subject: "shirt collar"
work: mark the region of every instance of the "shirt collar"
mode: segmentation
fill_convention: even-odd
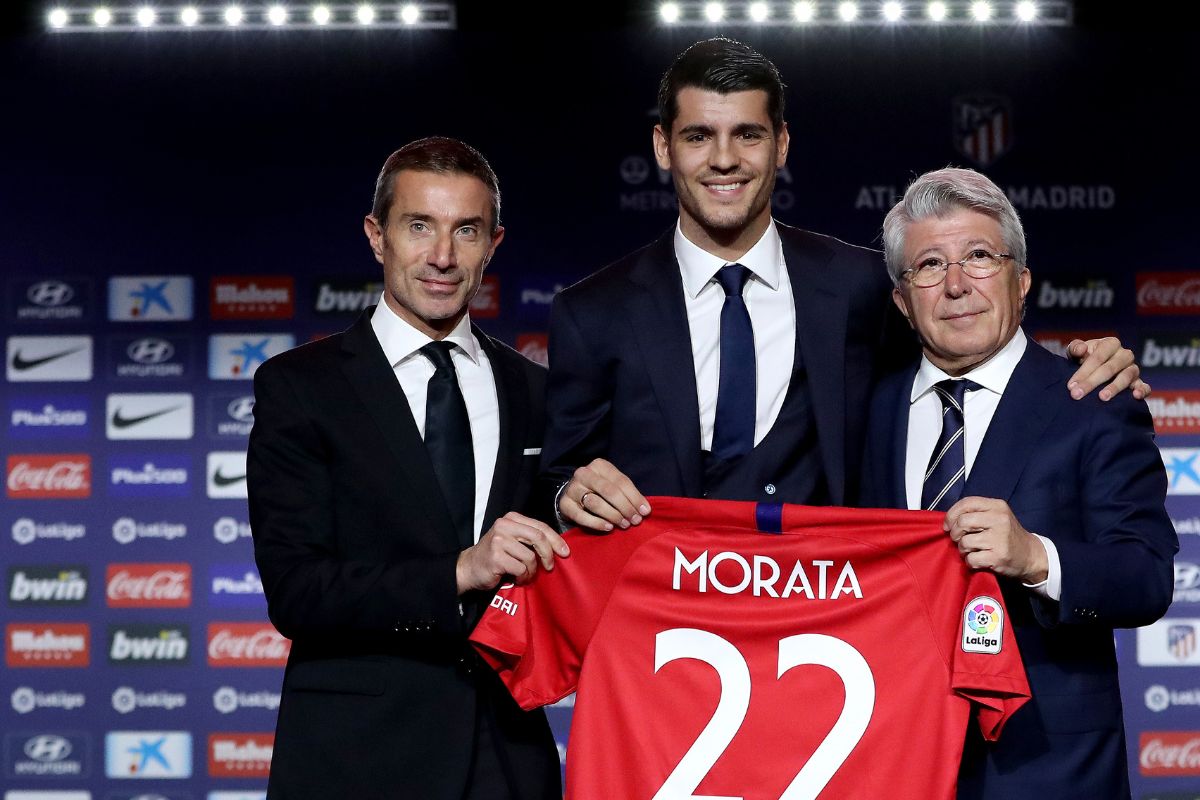
[[[1026,349],[1027,339],[1019,327],[1013,337],[994,356],[961,377],[970,379],[984,388],[998,395],[1002,395],[1015,369]],[[910,403],[915,402],[930,390],[934,384],[952,377],[931,363],[926,356],[922,355],[921,362],[910,395]]]
[[[714,277],[722,267],[733,262],[727,261],[706,251],[686,238],[678,222],[674,238],[674,249],[680,268],[685,291],[693,300]],[[781,274],[782,254],[782,245],[775,222],[771,219],[767,228],[757,242],[736,262],[750,270],[757,279],[773,290],[778,289]]]
[[[371,318],[371,325],[390,365],[394,368],[417,353],[419,349],[434,340],[414,327],[394,312],[381,296],[380,300]],[[465,313],[453,330],[444,339],[456,345],[474,362],[479,363],[480,353],[479,346],[471,330],[469,315]]]

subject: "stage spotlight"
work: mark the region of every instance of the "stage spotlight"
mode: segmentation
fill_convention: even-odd
[[[1038,14],[1037,4],[1030,0],[1023,0],[1017,3],[1016,8],[1016,14],[1019,20],[1023,22],[1031,22],[1035,20]]]
[[[286,24],[288,20],[288,11],[283,5],[272,5],[267,11],[267,19],[270,24],[274,26],[281,26]]]
[[[154,9],[147,6],[143,6],[137,10],[135,17],[136,22],[140,27],[147,28],[153,26],[157,20],[157,15]]]
[[[667,24],[673,24],[679,21],[681,14],[679,4],[672,2],[668,2],[660,5],[659,10],[660,19]]]
[[[194,27],[199,21],[199,12],[197,8],[190,6],[181,9],[179,16],[180,23],[186,27]]]
[[[978,22],[987,22],[992,18],[993,10],[991,3],[981,0],[971,3],[970,11],[973,19]]]
[[[68,12],[62,8],[55,8],[48,13],[48,22],[51,27],[56,29],[60,29],[66,26],[69,20]]]
[[[766,21],[770,14],[770,8],[766,2],[752,2],[749,7],[749,15],[752,21],[759,23]]]
[[[710,2],[705,4],[704,9],[705,16],[708,21],[714,23],[719,22],[724,18],[725,12],[725,8],[723,4],[718,2]]]
[[[357,7],[355,13],[355,17],[358,22],[363,25],[370,25],[375,21],[376,15],[375,9],[370,5],[364,4]]]
[[[330,8],[324,5],[318,5],[313,7],[311,14],[311,18],[314,23],[318,25],[324,25],[328,23],[332,16]]]
[[[941,22],[945,20],[948,14],[948,10],[946,4],[938,0],[932,1],[927,7],[927,15],[929,19],[935,22]]]
[[[419,7],[414,4],[407,4],[401,8],[399,16],[402,22],[408,25],[416,25],[420,20],[421,13]]]
[[[92,15],[92,20],[94,25],[101,28],[106,27],[112,23],[112,13],[108,8],[100,7],[95,9]]]
[[[903,17],[903,7],[901,3],[896,0],[890,0],[883,4],[882,11],[884,18],[890,22],[897,22]]]
[[[815,4],[809,0],[801,0],[796,2],[793,8],[793,15],[796,21],[800,23],[810,23],[815,17]]]
[[[848,23],[856,20],[860,10],[855,2],[843,2],[838,5],[838,14],[841,20]]]
[[[244,10],[239,6],[234,5],[226,7],[223,14],[223,18],[226,25],[233,27],[238,26],[244,21]]]

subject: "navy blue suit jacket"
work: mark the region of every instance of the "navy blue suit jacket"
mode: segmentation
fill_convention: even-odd
[[[999,742],[988,746],[969,732],[959,783],[959,798],[1007,799],[1025,797],[1101,800],[1130,797],[1112,628],[1147,625],[1163,615],[1171,601],[1177,538],[1164,507],[1166,479],[1146,404],[1125,392],[1104,404],[1094,394],[1074,402],[1064,386],[1075,367],[1030,341],[1004,392],[972,468],[963,495],[1004,499],[1024,529],[1049,537],[1057,547],[1062,567],[1062,590],[1059,603],[1037,597],[1014,581],[1000,581],[1034,698],[1011,718]],[[910,393],[916,365],[883,381],[872,399],[864,477],[864,505],[906,508],[904,473]]]
[[[625,472],[644,495],[702,497],[704,481],[697,391],[681,275],[674,252],[674,226],[659,239],[558,294],[551,318],[546,406],[547,418],[542,467],[555,487],[569,479],[575,468],[603,456]],[[845,244],[837,239],[777,224],[795,302],[797,360],[807,371],[821,465],[832,505],[847,505],[856,493],[869,390],[881,356],[900,350],[904,364],[914,350],[905,325],[896,336],[884,335],[892,307],[889,282],[878,252]],[[789,491],[787,470],[796,439],[783,430],[774,430],[754,449],[759,456],[744,463],[737,499],[806,502]],[[890,317],[892,324],[903,325],[897,314]]]

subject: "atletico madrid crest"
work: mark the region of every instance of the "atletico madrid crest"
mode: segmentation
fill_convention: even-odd
[[[994,95],[974,95],[955,98],[953,105],[953,134],[956,151],[981,168],[986,168],[1008,152],[1012,143],[1012,115],[1010,101],[1006,98]]]

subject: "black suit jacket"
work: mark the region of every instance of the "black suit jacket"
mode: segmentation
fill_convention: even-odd
[[[1056,603],[1039,598],[1012,580],[1000,581],[1033,696],[1011,719],[997,744],[984,745],[977,735],[968,738],[959,785],[959,800],[1041,797],[1059,800],[1125,800],[1129,790],[1113,628],[1147,625],[1163,615],[1171,601],[1177,537],[1164,507],[1166,477],[1146,404],[1125,392],[1104,404],[1094,394],[1074,402],[1064,386],[1075,367],[1030,341],[1000,401],[975,460],[963,494],[1005,500],[1023,527],[1053,540],[1062,565],[1061,599]],[[865,505],[906,508],[905,465],[910,393],[916,366],[883,382],[872,401],[864,491]]]
[[[255,419],[248,454],[250,520],[271,621],[293,643],[284,681],[269,788],[271,798],[461,798],[472,757],[478,703],[494,716],[522,798],[561,797],[557,752],[543,713],[522,713],[491,671],[479,663],[466,643],[467,627],[456,594],[457,537],[426,450],[402,390],[370,326],[371,309],[347,331],[284,353],[264,363],[255,374]],[[483,530],[502,514],[526,506],[535,476],[541,439],[544,370],[476,329],[475,333],[493,368],[499,402],[500,447]],[[467,599],[467,619],[472,609],[490,597]]]
[[[575,468],[603,456],[628,475],[643,494],[701,497],[704,483],[697,391],[681,276],[674,250],[673,227],[658,240],[561,292],[554,301],[549,342],[550,371],[547,393],[547,428],[543,456],[547,483],[557,486],[568,479]],[[913,352],[912,337],[890,300],[890,283],[878,252],[777,223],[796,307],[797,361],[806,368],[821,460],[832,505],[848,505],[856,495],[869,390],[881,360],[891,364]],[[789,460],[784,452],[756,474],[745,476],[745,486],[770,487],[767,494],[732,499],[802,502],[808,498],[792,497],[779,473]]]

